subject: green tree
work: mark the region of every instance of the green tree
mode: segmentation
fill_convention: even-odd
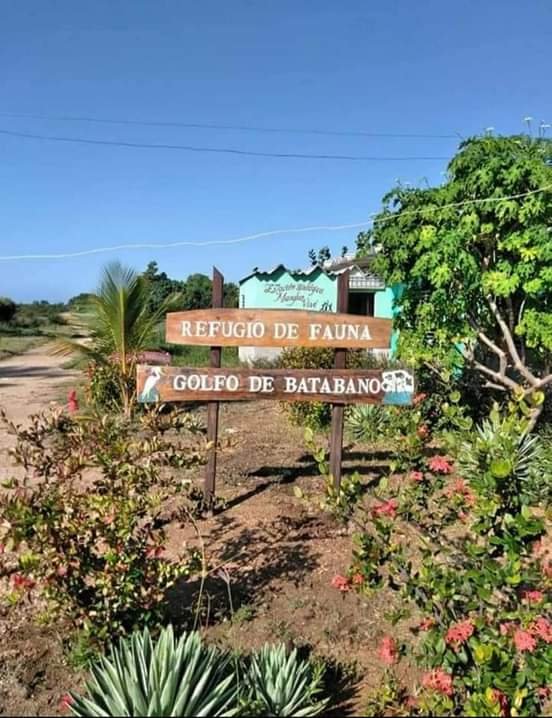
[[[401,334],[400,346],[403,356],[409,353],[430,364],[439,359],[451,365],[458,352],[484,376],[487,387],[526,399],[531,407],[533,429],[552,384],[552,242],[550,231],[552,220],[552,142],[523,136],[487,137],[466,140],[448,166],[447,180],[440,186],[428,189],[396,187],[384,197],[384,207],[370,231],[359,235],[357,246],[361,255],[375,249],[377,253],[375,271],[384,276],[387,283],[401,283],[404,288],[397,302],[400,311],[397,321]]]
[[[4,297],[0,297],[0,321],[7,322],[11,320],[14,316],[16,312],[16,304],[11,299]]]
[[[90,340],[85,344],[60,339],[57,345],[58,353],[78,353],[99,364],[117,365],[121,396],[121,404],[126,415],[130,415],[135,398],[134,383],[135,368],[140,352],[151,347],[158,337],[160,324],[167,312],[173,309],[180,299],[179,295],[173,294],[164,299],[157,309],[152,310],[148,301],[150,287],[146,279],[132,270],[123,266],[119,263],[113,263],[104,268],[97,293],[91,295],[81,323]]]

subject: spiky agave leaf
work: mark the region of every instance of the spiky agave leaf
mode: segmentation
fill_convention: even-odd
[[[249,671],[246,677],[252,700],[257,704],[262,715],[271,716],[291,716],[306,717],[319,715],[327,706],[328,700],[318,698],[322,691],[322,669],[312,667],[310,662],[299,659],[296,648],[289,654],[284,644],[277,646],[266,645],[252,657]]]
[[[228,655],[221,654],[214,648],[205,646],[197,632],[185,634],[176,640],[171,626],[162,631],[158,640],[154,643],[147,628],[122,641],[111,649],[109,656],[104,656],[91,666],[89,679],[84,696],[74,695],[71,710],[75,716],[211,716],[232,715],[237,691],[237,680]]]

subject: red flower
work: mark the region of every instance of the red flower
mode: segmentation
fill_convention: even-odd
[[[77,397],[77,393],[74,389],[69,392],[68,397],[68,402],[67,407],[69,412],[73,413],[79,410],[79,405]]]
[[[347,592],[350,590],[350,586],[349,582],[347,578],[341,575],[335,575],[331,582],[331,586],[342,592]]]
[[[372,509],[372,515],[377,518],[380,517],[387,517],[393,519],[396,517],[398,506],[398,501],[395,499],[391,499],[381,503],[377,506]]]
[[[446,474],[450,474],[453,470],[453,466],[450,461],[449,457],[436,455],[430,458],[428,462],[428,465],[431,471],[435,473]]]
[[[461,479],[457,479],[451,487],[447,491],[448,496],[452,498],[456,495],[460,496],[468,507],[473,507],[476,502],[476,497],[469,486],[467,485],[465,481]]]
[[[382,640],[378,651],[378,655],[381,660],[387,665],[392,665],[397,662],[398,656],[398,652],[396,643],[394,639],[390,636],[385,636]]]
[[[69,709],[74,702],[74,701],[73,697],[69,694],[65,694],[61,699],[59,703],[59,710],[61,711],[65,711],[69,710]]]
[[[518,651],[523,652],[528,652],[532,653],[535,649],[537,645],[535,638],[529,632],[522,629],[516,629],[514,632],[514,643]]]
[[[423,619],[418,626],[419,631],[427,631],[434,627],[435,625],[435,621],[433,618],[429,617],[424,619]]]
[[[11,579],[14,589],[19,590],[26,590],[30,591],[35,585],[35,581],[24,576],[20,574],[14,574]]]
[[[493,697],[495,701],[499,705],[501,712],[502,716],[509,716],[509,705],[507,696],[503,692],[498,689],[493,689],[492,691]]]
[[[523,600],[529,603],[538,603],[542,602],[544,598],[544,594],[538,590],[533,590],[529,591],[524,591],[523,596]]]
[[[455,647],[456,648],[467,641],[473,634],[475,628],[473,622],[468,619],[457,623],[450,627],[447,632],[445,638],[446,643]]]
[[[364,578],[362,574],[358,573],[357,573],[353,575],[351,580],[352,580],[353,585],[362,585],[364,582]]]
[[[450,697],[453,695],[453,685],[452,676],[439,668],[440,669],[435,669],[425,674],[422,679],[422,684],[424,688],[438,692]]]
[[[415,482],[419,482],[423,481],[424,477],[424,476],[423,472],[419,471],[411,471],[410,474],[410,479]]]
[[[549,644],[552,643],[552,625],[549,620],[544,617],[540,617],[530,626],[530,632],[532,635],[537,637]]]

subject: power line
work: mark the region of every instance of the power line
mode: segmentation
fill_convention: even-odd
[[[403,156],[399,157],[387,156],[340,155],[295,153],[280,153],[243,150],[232,148],[220,148],[173,144],[155,144],[136,142],[103,140],[87,138],[45,135],[0,129],[0,134],[13,137],[46,141],[131,148],[186,151],[200,153],[232,154],[241,156],[266,157],[281,159],[309,159],[351,161],[447,161],[450,157],[436,156]]]
[[[180,241],[168,243],[147,243],[125,244],[96,248],[74,252],[54,254],[18,255],[12,255],[0,256],[0,261],[39,260],[49,260],[75,258],[114,251],[137,249],[163,249],[190,246],[191,247],[199,247],[229,245],[248,242],[258,239],[285,234],[296,234],[317,231],[337,231],[347,229],[358,229],[374,223],[385,223],[407,215],[418,214],[423,210],[408,210],[378,218],[378,213],[372,213],[366,220],[356,223],[336,225],[319,225],[296,228],[276,229],[226,240],[196,241]],[[529,191],[505,196],[481,198],[446,204],[425,211],[437,211],[469,205],[518,199],[552,190],[552,184]]]
[[[226,130],[246,132],[271,133],[332,136],[359,137],[418,139],[461,139],[460,133],[443,134],[433,133],[413,133],[377,132],[361,130],[333,130],[306,128],[289,128],[267,127],[251,125],[189,122],[173,121],[151,121],[127,119],[120,119],[79,116],[54,115],[30,113],[0,112],[0,117],[49,121],[133,126],[156,127],[165,127],[214,130]]]

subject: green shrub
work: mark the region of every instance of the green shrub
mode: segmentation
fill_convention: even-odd
[[[0,322],[8,322],[12,320],[15,314],[16,310],[16,304],[11,299],[4,297],[0,297]]]
[[[164,433],[168,428],[198,430],[193,421],[147,414],[136,424],[109,415],[79,419],[58,409],[33,418],[26,429],[12,425],[1,417],[18,439],[13,455],[25,471],[4,485],[11,490],[0,506],[0,540],[5,547],[4,560],[13,566],[11,601],[21,600],[35,588],[47,604],[49,616],[61,619],[89,639],[92,644],[98,644],[140,626],[159,623],[164,617],[166,609],[165,593],[168,588],[196,567],[196,556],[191,552],[171,561],[164,556],[165,537],[164,522],[159,519],[164,506],[169,500],[184,521],[187,516],[187,486],[173,477],[167,467],[194,467],[204,459],[202,450],[186,444],[186,438],[173,435],[165,440]]]
[[[93,361],[88,364],[87,374],[86,397],[92,408],[102,411],[115,412],[121,411],[123,404],[121,386],[122,380],[129,384],[130,391],[135,392],[136,384],[134,374],[128,373],[124,379],[121,375],[120,366],[114,362],[97,362]]]
[[[68,694],[64,700],[75,716],[218,716],[223,715],[264,716],[317,716],[324,710],[329,701],[321,698],[323,669],[299,658],[296,649],[289,654],[283,646],[266,646],[249,658],[243,656],[232,658],[226,653],[205,645],[197,632],[185,634],[176,640],[171,626],[162,630],[158,639],[153,641],[147,628],[121,641],[105,656],[92,663],[84,695]]]
[[[252,702],[256,709],[255,715],[274,716],[317,716],[327,707],[328,700],[321,700],[323,670],[321,666],[314,667],[307,661],[299,660],[296,648],[289,654],[284,644],[277,646],[266,645],[252,657],[246,680],[250,690]]]
[[[231,710],[236,704],[237,678],[228,656],[204,645],[198,633],[185,634],[176,640],[171,626],[162,630],[158,640],[154,643],[148,630],[133,635],[112,648],[108,657],[103,657],[91,665],[91,676],[86,685],[85,696],[71,695],[67,701],[74,716],[211,716],[232,715]]]
[[[325,348],[315,348],[293,347],[284,350],[279,357],[278,366],[282,368],[295,369],[331,369],[334,365],[335,350]],[[292,423],[299,426],[320,430],[325,429],[331,423],[331,405],[327,403],[315,402],[282,402],[282,408]],[[386,364],[378,361],[373,355],[361,350],[347,351],[346,368],[374,368]]]
[[[544,488],[552,483],[552,475],[542,459],[540,440],[527,434],[532,409],[519,402],[501,414],[496,406],[487,420],[473,430],[467,418],[447,407],[448,421],[458,423],[457,431],[447,434],[448,456],[434,455],[415,462],[398,485],[384,476],[372,500],[357,502],[354,523],[357,528],[353,561],[346,576],[340,577],[339,589],[368,593],[380,585],[400,592],[403,610],[413,605],[423,620],[417,628],[417,639],[405,648],[424,672],[414,703],[406,704],[403,690],[384,690],[374,701],[385,704],[385,715],[400,714],[413,709],[420,715],[541,715],[547,695],[552,651],[552,624],[549,618],[552,607],[549,590],[552,573],[552,558],[546,538]],[[390,666],[399,658],[389,651],[382,659]]]

